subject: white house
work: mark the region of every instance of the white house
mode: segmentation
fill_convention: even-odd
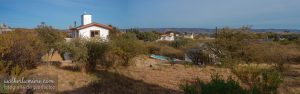
[[[186,35],[185,33],[183,37],[185,38],[194,39],[194,34],[192,33],[186,33]]]
[[[10,27],[4,24],[0,24],[0,34],[8,32],[14,31],[14,30],[10,28]]]
[[[108,36],[110,31],[112,28],[108,26],[94,22],[92,22],[92,15],[87,13],[84,13],[81,17],[81,26],[80,26],[73,28],[70,29],[71,33],[71,37],[74,38],[80,38],[78,37],[87,38],[91,38],[95,37],[99,38],[98,37],[104,40],[108,40]]]
[[[159,40],[160,41],[174,41],[175,39],[175,34],[173,33],[168,33],[161,35],[161,36]]]

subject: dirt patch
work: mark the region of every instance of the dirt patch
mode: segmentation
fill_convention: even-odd
[[[75,89],[73,88],[78,88],[83,87],[96,80],[96,77],[92,75],[87,74],[82,72],[75,72],[67,70],[61,69],[57,67],[49,65],[42,65],[38,67],[37,68],[37,69],[32,70],[28,71],[22,75],[30,76],[41,75],[57,76],[58,80],[58,92],[66,91],[71,90]]]
[[[62,62],[63,60],[63,59],[59,53],[60,52],[56,51],[52,54],[54,55],[49,55],[47,54],[42,57],[44,61],[57,61]]]
[[[288,92],[290,94],[300,94],[300,64],[289,64],[288,66],[288,70],[285,72],[284,81],[282,85],[281,85],[279,89],[280,89],[281,93],[284,94],[284,92]]]
[[[211,78],[211,74],[216,73],[220,74],[221,75],[226,79],[229,75],[233,75],[234,76],[229,69],[223,68],[218,68],[210,66],[207,66],[202,68],[195,66],[186,66],[181,64],[177,64],[173,65],[163,62],[157,62],[157,60],[148,58],[149,59],[141,60],[140,64],[135,64],[139,66],[134,66],[123,68],[116,70],[118,73],[126,76],[136,80],[141,80],[147,83],[154,84],[156,84],[163,87],[176,90],[180,90],[179,86],[185,81],[190,81],[194,80],[198,78],[203,81],[208,82]]]

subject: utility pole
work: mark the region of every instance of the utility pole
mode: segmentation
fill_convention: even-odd
[[[215,30],[215,38],[217,38],[218,34],[218,27],[216,27]]]

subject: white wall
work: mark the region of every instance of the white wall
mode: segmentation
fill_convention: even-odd
[[[169,41],[174,41],[175,39],[175,37],[173,36],[163,36],[158,40]]]
[[[82,37],[87,38],[91,38],[90,33],[91,30],[99,30],[100,32],[99,31],[100,35],[100,38],[104,39],[102,40],[107,40],[109,34],[109,30],[107,29],[95,26],[93,26],[79,30],[79,36]]]
[[[82,19],[82,25],[84,25],[92,23],[92,15],[87,14],[83,14],[85,15],[82,15],[81,21]]]

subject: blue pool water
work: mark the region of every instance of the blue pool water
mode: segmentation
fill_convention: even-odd
[[[162,60],[165,61],[169,61],[170,60],[169,57],[158,55],[151,54],[150,57],[156,59]],[[172,61],[181,61],[179,59],[173,58]]]

